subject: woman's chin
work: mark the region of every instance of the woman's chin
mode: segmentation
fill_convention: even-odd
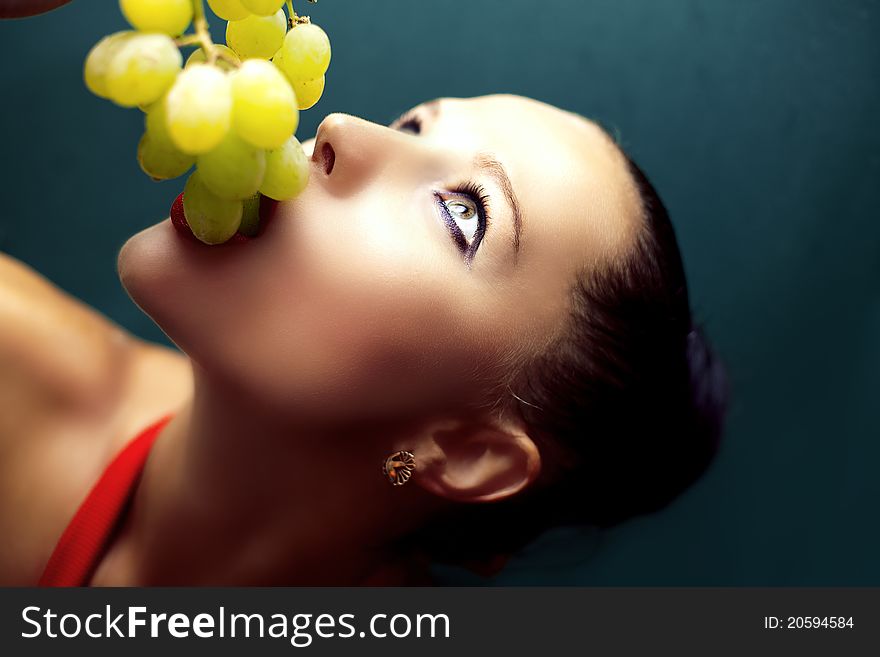
[[[247,335],[247,326],[252,323],[244,309],[254,303],[255,291],[267,288],[263,283],[267,277],[271,280],[269,264],[274,253],[262,236],[245,243],[237,241],[211,247],[183,234],[167,219],[138,232],[128,239],[120,250],[117,259],[118,274],[123,287],[135,304],[159,326],[173,342],[192,356],[190,349],[205,341],[203,336],[212,335],[216,339],[215,327],[224,327],[223,334],[231,336]]]
[[[142,302],[150,298],[153,292],[166,287],[167,283],[163,281],[168,275],[169,252],[172,248],[170,219],[166,219],[137,233],[128,239],[120,249],[117,259],[117,269],[120,280],[125,290],[136,304],[149,314],[149,308]]]
[[[210,295],[211,288],[218,287],[217,283],[225,277],[239,276],[244,262],[242,256],[256,245],[238,243],[235,239],[226,244],[211,246],[198,242],[194,237],[181,234],[173,225],[171,219],[166,219],[137,233],[127,240],[118,254],[117,263],[118,273],[123,286],[135,302],[150,315],[153,304],[152,299],[165,305],[172,303],[185,303],[186,299],[181,297],[187,290],[191,294]]]
[[[211,286],[199,284],[208,277],[203,260],[208,256],[219,256],[218,260],[225,259],[221,253],[210,253],[212,248],[181,237],[169,218],[138,232],[128,239],[119,251],[117,262],[118,274],[122,285],[135,304],[157,324],[175,343],[178,324],[185,324],[199,302],[204,303],[213,297]]]

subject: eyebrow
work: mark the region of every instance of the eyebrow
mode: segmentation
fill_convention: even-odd
[[[477,154],[473,161],[475,167],[493,179],[502,191],[505,199],[510,207],[513,219],[513,228],[512,245],[514,260],[516,266],[520,250],[522,230],[522,215],[521,206],[514,191],[509,175],[504,167],[492,154],[483,152]],[[441,99],[435,99],[413,108],[410,112],[416,114],[420,111],[425,112],[435,119],[440,112]],[[406,113],[391,123],[392,127],[401,120]]]
[[[478,153],[473,160],[474,166],[482,171],[494,180],[502,191],[505,199],[510,207],[513,218],[513,229],[512,245],[515,264],[519,254],[521,241],[522,227],[522,211],[509,177],[502,164],[489,153]]]

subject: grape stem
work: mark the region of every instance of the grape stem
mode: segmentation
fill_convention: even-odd
[[[175,44],[179,47],[183,47],[195,45],[199,45],[201,41],[199,36],[195,34],[184,34],[179,37],[175,40]]]
[[[240,63],[222,51],[218,50],[211,37],[204,9],[203,0],[193,0],[193,26],[196,32],[192,34],[185,34],[177,38],[175,42],[178,47],[183,47],[197,45],[204,51],[207,64],[213,64],[220,59],[234,67],[239,67]]]
[[[205,15],[203,0],[193,0],[193,24],[198,42],[205,54],[207,63],[213,65],[217,58],[217,51],[211,38],[207,21]]]
[[[298,16],[293,8],[292,0],[286,0],[286,4],[288,12],[288,28],[293,29],[298,24],[305,24],[310,22],[310,16]],[[315,2],[318,0],[308,0],[311,2]]]

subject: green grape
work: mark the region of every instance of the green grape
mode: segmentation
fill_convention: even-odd
[[[239,0],[241,5],[247,10],[254,14],[262,16],[268,16],[274,14],[284,4],[284,0]]]
[[[280,201],[289,200],[296,196],[306,187],[309,177],[309,161],[296,137],[292,136],[280,148],[268,151],[266,161],[266,170],[263,182],[260,188],[260,192],[267,197]]]
[[[241,223],[243,208],[241,201],[231,201],[221,199],[212,193],[201,181],[199,172],[195,171],[189,178],[184,188],[183,207],[186,221],[196,238],[208,244],[220,244],[231,238],[237,231]]]
[[[294,91],[297,99],[298,110],[306,110],[314,106],[321,99],[325,85],[325,75],[313,80],[299,80],[291,79],[287,74],[283,60],[284,50],[282,47],[275,55],[272,60],[278,69],[284,74]]]
[[[145,133],[139,141],[137,155],[141,169],[154,180],[159,181],[177,177],[187,172],[193,165],[195,161],[194,157],[181,152],[170,144],[160,143],[151,137],[150,133]]]
[[[84,78],[87,88],[95,95],[102,98],[108,98],[109,94],[107,90],[106,77],[108,67],[118,49],[136,32],[133,31],[120,31],[103,38],[91,49],[87,56],[84,67]]]
[[[167,121],[166,96],[161,99],[147,109],[145,120],[145,128],[152,138],[164,143],[167,143],[173,146],[173,141],[168,130]]]
[[[222,199],[231,200],[242,199],[254,195],[262,182],[266,167],[266,156],[265,151],[255,148],[230,131],[216,148],[198,157],[197,166],[201,180],[212,192]]]
[[[131,107],[150,104],[159,98],[174,81],[181,68],[182,58],[179,50],[172,39],[166,35],[154,33],[137,33],[125,40],[115,52],[107,67],[105,80],[107,93],[112,100],[122,106]]]
[[[254,58],[270,59],[282,45],[287,29],[287,20],[283,10],[279,10],[274,14],[268,17],[252,15],[239,21],[230,21],[227,26],[226,37],[227,44],[243,59]]]
[[[314,106],[321,99],[325,85],[325,76],[322,76],[314,80],[300,81],[291,84],[297,98],[298,108],[301,110],[306,110]]]
[[[250,14],[241,4],[240,0],[208,0],[208,4],[214,13],[223,20],[232,21],[244,19]]]
[[[195,162],[195,157],[183,153],[175,146],[168,133],[166,123],[166,114],[164,102],[158,101],[151,106],[145,117],[145,133],[138,144],[138,161],[143,171],[155,180],[163,180],[178,177],[190,169]]]
[[[240,60],[233,50],[223,45],[215,44],[215,48],[229,60],[218,57],[216,60],[216,66],[225,71],[231,71],[237,68],[235,64],[240,63]],[[206,63],[207,59],[203,49],[198,48],[189,56],[183,68],[187,68],[193,65]]]
[[[253,59],[245,61],[239,69],[231,75],[233,106],[233,126],[240,136],[254,146],[266,149],[278,148],[295,132],[298,122],[298,112],[295,95],[289,83],[276,67],[266,60]]]
[[[123,14],[130,24],[138,30],[148,32],[158,32],[173,36],[182,34],[193,19],[193,9],[192,0],[119,0],[120,8]]]
[[[282,47],[283,52],[282,64],[289,79],[294,80],[312,80],[320,77],[325,74],[329,66],[331,57],[331,49],[329,39],[324,31],[317,25],[309,23],[296,25],[285,36]]]
[[[220,143],[227,133],[231,124],[232,108],[232,99],[229,77],[217,68],[204,64],[195,64],[183,71],[166,96],[165,107],[167,114],[167,128],[173,142],[183,152],[196,155],[210,151]]]
[[[254,237],[258,233],[260,225],[260,219],[259,212],[261,195],[258,193],[242,201],[243,205],[243,211],[241,223],[237,232],[249,237]]]

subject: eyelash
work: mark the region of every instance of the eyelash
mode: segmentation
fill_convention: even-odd
[[[483,186],[475,182],[467,181],[450,189],[448,194],[465,196],[471,199],[476,206],[478,218],[478,231],[472,244],[468,245],[445,204],[445,200],[442,194],[435,192],[435,197],[440,207],[447,220],[447,224],[451,230],[457,231],[457,235],[453,236],[456,244],[462,252],[468,265],[471,263],[485,236],[491,224],[491,219],[488,209],[489,198]]]
[[[422,122],[416,113],[412,111],[403,115],[392,124],[392,127],[397,130],[402,130],[406,128],[410,128],[414,129],[415,134],[420,134],[422,126]]]
[[[456,194],[468,197],[476,206],[479,224],[477,237],[472,245],[467,245],[463,235],[445,205],[445,201],[440,193],[434,193],[436,199],[447,220],[450,229],[459,231],[454,237],[456,244],[462,252],[469,266],[491,224],[491,220],[488,209],[489,205],[489,197],[482,185],[468,180],[449,190],[448,194]],[[421,133],[422,122],[416,111],[410,111],[397,119],[391,127],[399,131],[409,128],[417,135]]]

